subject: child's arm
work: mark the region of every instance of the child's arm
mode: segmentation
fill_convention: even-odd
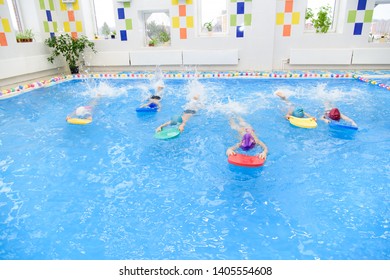
[[[257,140],[259,141],[256,141],[256,144],[260,145],[263,149],[264,150],[260,153],[259,153],[258,157],[265,160],[267,156],[268,153],[268,149],[266,145],[261,140]]]
[[[236,154],[235,150],[240,146],[240,143],[237,143],[237,144],[231,147],[230,147],[226,150],[226,154],[227,156],[234,155]]]

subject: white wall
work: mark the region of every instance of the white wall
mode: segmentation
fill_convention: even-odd
[[[99,56],[88,56],[87,62],[93,65],[92,71],[154,70],[155,66],[132,66],[126,63],[126,57],[129,57],[131,52],[147,51],[156,56],[162,51],[182,52],[186,50],[199,51],[218,50],[222,52],[226,50],[238,50],[239,60],[237,64],[222,65],[198,65],[197,70],[237,70],[245,71],[258,70],[263,71],[305,69],[390,69],[390,64],[379,64],[378,59],[373,60],[373,64],[368,63],[370,52],[375,53],[377,48],[385,55],[390,48],[390,44],[380,44],[368,43],[369,23],[364,23],[363,36],[353,35],[354,24],[347,23],[348,12],[356,9],[358,0],[341,0],[340,12],[337,32],[324,34],[308,33],[304,31],[304,18],[306,6],[306,1],[294,1],[294,12],[300,12],[300,21],[298,25],[294,25],[290,36],[283,36],[281,26],[276,25],[276,14],[284,4],[286,0],[252,0],[252,25],[245,28],[245,38],[236,38],[234,32],[230,32],[226,37],[217,37],[199,36],[197,30],[198,25],[196,0],[193,1],[195,27],[186,40],[180,39],[178,29],[171,29],[171,47],[144,47],[144,28],[142,20],[142,12],[149,10],[169,10],[170,16],[177,15],[177,6],[173,6],[171,0],[152,0],[144,1],[132,0],[130,15],[125,15],[133,20],[133,30],[129,32],[128,41],[120,41],[119,36],[114,40],[94,40]],[[29,22],[38,33],[36,42],[25,44],[15,43],[14,34],[7,34],[8,46],[0,46],[0,85],[3,86],[17,79],[18,73],[25,79],[25,75],[38,71],[34,65],[25,65],[22,70],[16,63],[21,58],[26,58],[26,61],[34,61],[35,57],[43,57],[49,54],[49,50],[42,42],[48,35],[43,32],[42,21],[47,19],[35,17],[44,15],[39,9],[39,0],[23,1],[23,11],[31,11]],[[354,50],[359,54],[364,53],[365,57],[358,61],[364,61],[364,64],[352,64],[344,63],[349,60],[345,57],[342,64],[317,61],[316,52],[319,56],[324,49],[336,51],[340,49],[344,54],[353,56]],[[90,12],[90,1],[84,0],[80,5],[84,31],[88,35],[93,34],[93,24]],[[308,50],[316,58],[305,64],[295,64],[287,63],[293,53],[300,53],[299,50]],[[58,72],[62,65],[60,61],[57,65],[41,63],[38,69],[45,75]],[[66,14],[59,9],[59,0],[55,1],[58,24],[61,31],[62,21],[66,21]],[[162,70],[180,70],[185,69],[185,65],[161,65]],[[0,5],[0,16],[8,16],[6,0],[4,5]],[[105,52],[116,57],[115,63],[106,63]],[[373,9],[375,0],[367,0],[367,7]],[[115,8],[122,4],[114,0]],[[8,71],[8,67],[12,67],[12,71]],[[363,53],[358,51],[364,49]],[[229,27],[230,31],[234,29]]]

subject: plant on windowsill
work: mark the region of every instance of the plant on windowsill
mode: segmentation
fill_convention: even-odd
[[[16,35],[16,39],[18,43],[23,42],[32,42],[34,38],[34,32],[33,34],[32,29],[27,29],[21,32],[18,32]]]
[[[158,42],[156,38],[153,38],[149,40],[148,45],[149,47],[153,47],[157,45]]]
[[[207,29],[206,30],[209,32],[212,32],[213,28],[212,23],[211,22],[208,22],[204,23],[203,27]]]
[[[316,31],[316,33],[327,33],[332,23],[331,12],[332,14],[332,8],[328,5],[320,7],[320,8],[316,15],[315,15],[313,11],[310,7],[306,10],[305,19],[311,21]]]
[[[89,41],[87,37],[83,35],[78,38],[74,38],[67,34],[62,34],[58,36],[51,37],[45,40],[45,45],[53,49],[51,55],[47,58],[49,62],[53,63],[55,58],[60,55],[64,57],[67,63],[72,74],[76,74],[79,73],[79,65],[80,57],[84,54],[85,49],[90,48],[96,54],[95,45],[93,42]]]
[[[110,35],[111,31],[107,23],[105,21],[102,27],[101,31],[105,38],[106,39],[108,39],[109,35]]]

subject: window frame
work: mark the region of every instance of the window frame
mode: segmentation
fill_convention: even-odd
[[[101,3],[104,1],[100,0],[91,0],[92,9],[93,25],[93,26],[95,37],[96,39],[96,35],[99,38],[104,36],[101,31],[101,28],[103,26],[104,22],[100,28],[98,24],[98,21],[96,9],[96,1],[100,1],[98,2]],[[114,29],[110,32],[114,31],[116,32],[117,31],[115,9],[115,5],[113,1],[109,0],[112,4],[112,8],[113,22],[114,26],[112,28]],[[106,0],[105,0],[105,1],[109,2]]]
[[[213,30],[208,32],[204,26],[204,24],[208,22],[202,22],[203,18],[202,16],[203,2],[208,3],[212,2],[209,0],[199,0],[198,3],[198,28],[197,26],[198,33],[200,37],[211,37],[209,36],[216,37],[227,37],[229,34],[229,19],[230,21],[229,14],[229,4],[230,0],[224,0],[226,9],[225,18],[226,16],[226,23],[225,30],[227,31],[218,31]],[[222,30],[225,28],[222,25]],[[215,18],[211,21],[212,22]]]
[[[143,39],[144,43],[143,43],[145,47],[171,47],[172,45],[172,25],[169,10],[163,9],[159,9],[157,10],[145,10],[141,11],[141,15],[143,26],[144,32]],[[168,25],[164,25],[169,31],[168,36],[169,34],[169,44],[165,44],[149,45],[152,40],[152,38],[149,38],[148,33],[147,35],[148,29],[147,25],[148,25],[147,19],[148,20],[147,16],[149,17],[153,15],[154,13],[159,14],[159,13],[167,15],[166,16]]]
[[[332,17],[332,23],[328,30],[325,34],[328,33],[337,33],[338,29],[339,14],[340,6],[340,1],[338,0],[332,0],[334,3],[333,7],[331,6],[333,12]],[[305,18],[304,29],[304,33],[308,34],[312,34],[317,32],[313,26],[310,30],[306,27],[307,21]],[[317,1],[315,0],[307,0],[306,10],[305,11],[305,16],[308,7],[309,1]],[[323,34],[325,33],[320,33]]]
[[[15,30],[16,33],[25,31],[24,30],[24,26],[20,11],[19,4],[18,0],[7,0],[9,12],[10,13],[12,26]],[[16,23],[16,26],[13,25]]]

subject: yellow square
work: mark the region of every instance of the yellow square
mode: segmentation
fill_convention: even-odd
[[[186,4],[189,5],[193,4],[193,0],[186,0]]]
[[[82,26],[82,22],[80,21],[76,21],[76,31],[78,32],[82,32],[83,30]]]
[[[62,2],[61,0],[60,2],[60,7],[61,11],[66,11],[67,9],[67,5]]]
[[[178,5],[179,0],[172,0],[172,5]]]
[[[1,19],[3,27],[4,32],[11,32],[11,29],[8,19],[4,18],[2,19]]]
[[[71,23],[67,22],[62,23],[64,24],[64,31],[66,32],[70,32],[71,31],[70,28],[70,24]]]
[[[187,28],[192,28],[194,27],[194,23],[193,16],[190,16],[186,17],[186,24]]]
[[[4,4],[4,0],[0,0],[0,3],[1,5]]]
[[[175,16],[176,17],[172,17],[172,27],[175,28],[179,28],[180,26],[180,18]]]
[[[78,0],[76,0],[76,2],[72,4],[73,8],[73,10],[79,10],[80,9],[79,6]]]
[[[300,18],[300,13],[298,12],[293,12],[292,15],[292,24],[299,24]]]
[[[276,16],[276,24],[279,25],[283,25],[284,23],[284,13],[277,13]]]

